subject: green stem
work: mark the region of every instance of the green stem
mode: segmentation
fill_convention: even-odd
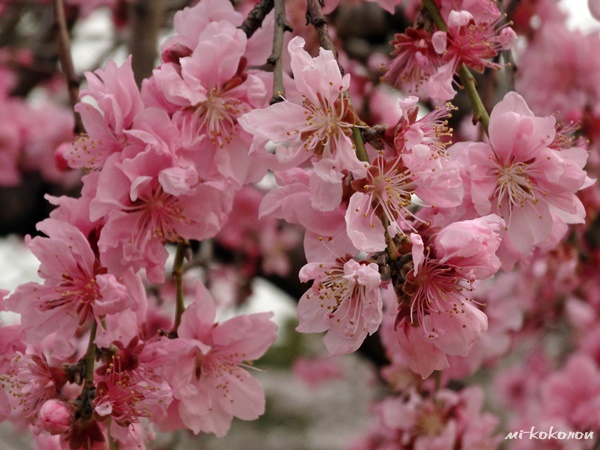
[[[96,350],[96,346],[94,342],[96,336],[97,328],[97,322],[94,320],[92,323],[90,331],[90,336],[87,351],[85,357],[85,378],[84,389],[86,389],[88,385],[93,385],[93,377],[94,371]]]
[[[466,92],[473,109],[473,122],[480,122],[486,134],[488,134],[489,122],[490,118],[476,87],[476,82],[469,68],[463,63],[458,70],[461,82]]]
[[[441,15],[437,6],[433,0],[422,0],[422,4],[425,9],[429,12],[438,30],[445,32],[448,30],[447,26]]]
[[[107,432],[108,438],[109,450],[119,450],[119,445],[117,441],[115,441],[110,432]],[[109,419],[108,424],[109,422],[108,430],[110,430],[110,427],[111,419],[109,416]]]
[[[480,122],[486,134],[488,134],[489,120],[489,115],[477,90],[476,81],[468,67],[462,63],[458,69],[458,73],[462,85],[466,92],[473,109],[473,123]],[[422,5],[430,14],[438,30],[446,32],[448,28],[441,15],[434,0],[422,0]]]
[[[176,312],[174,328],[173,327],[172,333],[176,335],[179,326],[181,322],[182,315],[185,310],[183,284],[183,270],[185,250],[188,244],[186,241],[178,241],[177,248],[172,272],[172,276],[175,278],[176,286]]]
[[[352,126],[352,134],[355,145],[356,155],[359,160],[365,162],[369,162],[369,160],[361,133],[360,128],[356,126]]]

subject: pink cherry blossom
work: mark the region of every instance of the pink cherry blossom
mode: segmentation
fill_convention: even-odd
[[[265,401],[262,387],[243,367],[249,367],[249,363],[263,355],[275,339],[277,325],[270,321],[272,313],[262,313],[238,316],[219,324],[215,323],[216,310],[214,302],[207,290],[200,283],[197,288],[195,301],[184,312],[178,332],[178,338],[154,345],[162,352],[170,353],[171,365],[163,367],[164,376],[173,389],[174,401],[169,413],[176,415],[183,425],[197,434],[201,431],[222,436],[227,432],[234,416],[244,420],[254,420],[264,412]]]
[[[255,107],[263,106],[266,95],[265,85],[260,78],[245,71],[246,61],[245,55],[247,40],[245,34],[227,20],[217,22],[209,22],[196,37],[196,41],[190,52],[178,60],[178,64],[164,64],[154,71],[152,78],[143,84],[143,95],[149,104],[156,104],[173,114],[173,122],[177,127],[185,157],[208,173],[216,171],[223,176],[240,184],[259,180],[265,174],[260,161],[247,152],[252,138],[238,126],[238,118]],[[195,7],[194,12],[202,11],[202,7]]]
[[[88,103],[81,102],[75,107],[81,116],[87,134],[80,135],[72,146],[72,150],[64,152],[64,157],[72,168],[100,169],[111,154],[122,150],[127,140],[124,132],[132,125],[134,117],[144,108],[139,91],[135,82],[131,64],[131,57],[119,67],[111,60],[103,70],[99,69],[93,73],[86,73],[88,88],[81,91],[81,97],[90,96],[97,102],[98,108]]]
[[[61,390],[67,381],[63,371],[58,368],[50,366],[45,357],[34,354],[24,354],[17,352],[4,372],[0,377],[0,382],[8,395],[8,400],[11,407],[10,419],[24,419],[36,426],[40,425],[39,418],[40,409],[50,399],[57,398]]]
[[[428,82],[431,77],[443,63],[441,54],[435,48],[432,38],[432,34],[421,28],[407,28],[405,33],[395,35],[395,39],[390,43],[395,46],[392,53],[394,57],[387,66],[383,80],[408,93],[424,97],[428,96]]]
[[[212,22],[227,21],[236,26],[241,24],[243,17],[240,13],[235,11],[232,4],[218,0],[204,0],[199,2],[193,7],[187,7],[177,12],[173,19],[173,27],[176,31],[176,35],[169,38],[161,45],[162,57],[164,62],[178,62],[179,58],[191,54],[200,40],[200,36],[203,30]]]
[[[54,332],[58,341],[69,343],[80,325],[86,324],[91,320],[98,322],[99,328],[103,327],[101,321],[107,315],[118,314],[134,305],[125,285],[101,266],[88,241],[78,229],[67,223],[60,222],[54,219],[48,219],[38,224],[38,229],[46,233],[48,237],[27,238],[28,246],[40,261],[40,268],[38,273],[44,280],[43,284],[32,282],[21,285],[6,301],[7,307],[11,310],[21,314],[21,322],[26,331],[29,342],[38,343]]]
[[[449,208],[457,206],[462,202],[463,185],[459,172],[459,166],[447,157],[446,147],[449,143],[441,141],[444,137],[451,134],[447,126],[447,120],[453,107],[447,105],[432,112],[417,121],[418,105],[418,98],[412,96],[400,102],[402,116],[396,126],[394,140],[394,151],[396,156],[389,158],[379,155],[369,167],[364,178],[356,178],[350,183],[356,192],[350,198],[346,214],[347,232],[354,245],[359,249],[368,252],[381,251],[386,248],[385,232],[392,238],[414,228],[414,224],[425,222],[410,210],[414,206],[413,195],[417,196],[425,205]]]
[[[472,449],[491,450],[497,448],[501,438],[495,434],[499,419],[493,415],[482,411],[483,392],[475,386],[456,392],[444,389],[433,392],[429,395],[421,395],[414,390],[409,391],[406,396],[388,397],[375,406],[376,426],[371,429],[366,443],[350,448],[357,449],[375,449],[400,450],[409,448],[417,450],[435,450]]]
[[[96,197],[92,200],[90,214],[92,220],[107,219],[98,243],[103,263],[112,271],[121,275],[130,265],[136,270],[146,268],[149,279],[159,282],[163,279],[167,252],[163,245],[168,242],[177,242],[180,238],[201,240],[215,235],[224,222],[231,203],[231,198],[227,189],[220,183],[201,182],[192,167],[178,167],[172,155],[148,151],[139,154],[134,158],[121,161],[114,157],[109,160],[100,175]]]
[[[566,148],[559,151],[551,148],[555,135],[555,119],[551,117],[535,117],[521,96],[514,92],[510,92],[492,110],[489,129],[490,143],[457,143],[448,150],[463,165],[465,176],[470,180],[472,201],[479,214],[497,213],[506,221],[506,231],[503,242],[503,248],[508,254],[503,255],[503,263],[508,267],[510,262],[528,255],[535,246],[548,245],[547,239],[553,234],[555,227],[565,223],[582,223],[585,216],[583,205],[574,193],[588,186],[593,182],[582,168],[587,158],[587,152],[581,148]],[[556,243],[559,234],[552,242]]]
[[[300,270],[300,281],[315,280],[312,287],[302,297],[298,305],[299,326],[295,330],[305,333],[312,333],[328,331],[323,342],[331,355],[341,355],[350,353],[358,349],[368,334],[376,332],[382,320],[382,298],[379,290],[381,278],[376,264],[361,262],[346,257],[329,263],[309,263]]]
[[[311,182],[314,178],[313,172],[297,168],[276,173],[276,180],[280,186],[268,191],[262,201],[259,210],[259,217],[270,216],[284,219],[287,223],[299,224],[308,231],[322,237],[334,237],[345,233],[345,223],[344,219],[345,209],[341,203],[337,208],[327,211],[319,210],[311,193]]]
[[[348,90],[350,79],[349,74],[342,77],[337,62],[332,52],[321,49],[318,57],[312,58],[304,49],[305,40],[296,36],[288,45],[296,89],[302,97],[297,103],[286,100],[272,105],[265,109],[254,110],[240,118],[240,124],[245,130],[254,135],[254,151],[264,151],[259,148],[269,141],[277,145],[275,152],[279,170],[295,166],[311,159],[321,182],[328,182],[328,169],[334,169],[338,174],[344,169],[361,173],[364,169],[363,163],[357,158],[351,136],[355,115],[343,93]],[[329,182],[340,184],[341,179]],[[331,161],[325,165],[324,161]]]
[[[503,18],[493,2],[479,2],[489,9],[476,15],[466,10],[450,11],[447,20],[448,30],[447,47],[444,56],[445,61],[453,61],[455,65],[464,64],[481,73],[485,67],[499,69],[500,65],[492,60],[500,51],[508,49],[516,42],[517,36],[511,28],[505,25],[498,25]],[[495,10],[492,14],[488,13],[490,7]]]
[[[419,372],[424,379],[434,370],[439,370],[448,364],[444,354],[466,356],[474,343],[487,328],[487,316],[472,304],[468,294],[473,290],[472,283],[478,279],[484,279],[494,274],[500,267],[500,262],[495,253],[500,245],[500,238],[496,232],[504,225],[499,217],[492,215],[470,221],[456,222],[441,230],[425,246],[420,235],[411,234],[413,268],[408,274],[402,290],[408,297],[399,307],[396,329],[401,346],[409,350],[412,345],[421,350],[408,353],[410,368]],[[410,330],[416,326],[419,330]],[[423,342],[416,347],[419,340]]]
[[[96,418],[101,421],[112,420],[111,426],[127,427],[143,418],[162,419],[171,401],[171,391],[167,384],[148,377],[141,377],[135,372],[123,368],[119,358],[113,358],[101,377],[96,381],[96,395],[92,402]]]
[[[231,212],[227,221],[216,238],[223,245],[229,249],[243,253],[247,259],[243,264],[248,273],[255,273],[260,266],[265,274],[275,273],[283,277],[290,272],[290,259],[287,252],[295,247],[301,241],[300,230],[292,227],[282,229],[279,221],[272,216],[263,216],[259,218],[259,207],[266,193],[251,186],[247,186],[236,192]]]

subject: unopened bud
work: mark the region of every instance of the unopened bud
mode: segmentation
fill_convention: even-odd
[[[70,428],[71,422],[71,410],[65,402],[54,399],[50,399],[43,404],[39,412],[39,417],[42,427],[51,434],[54,435],[65,433]]]

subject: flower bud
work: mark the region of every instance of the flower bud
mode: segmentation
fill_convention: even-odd
[[[39,412],[39,418],[43,429],[54,435],[65,433],[70,428],[71,422],[71,410],[65,402],[54,399],[50,399],[43,404]]]

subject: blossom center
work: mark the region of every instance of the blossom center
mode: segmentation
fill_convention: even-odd
[[[330,143],[332,139],[336,139],[340,134],[350,135],[353,124],[353,115],[348,106],[348,101],[343,98],[343,93],[341,93],[338,99],[332,104],[319,93],[317,93],[318,103],[316,104],[305,96],[303,96],[303,103],[305,118],[305,127],[300,131],[303,142],[303,147],[308,151],[312,151],[315,155],[322,156],[325,149],[330,147]]]
[[[403,288],[404,292],[411,296],[410,317],[411,325],[423,325],[425,316],[432,314],[444,314],[454,316],[465,312],[463,306],[466,299],[465,293],[473,289],[464,283],[465,279],[456,275],[456,270],[452,267],[427,261],[418,268],[418,275],[414,274],[414,269],[409,273]],[[437,337],[436,329],[426,330],[426,334],[431,338]]]
[[[518,206],[523,207],[527,204],[534,205],[538,203],[538,199],[535,192],[539,190],[533,183],[529,173],[528,163],[519,162],[505,167],[501,167],[496,171],[498,178],[498,184],[495,191],[498,203],[498,208],[500,211],[504,205],[511,210],[513,206]]]
[[[132,207],[130,211],[136,211],[141,212],[141,217],[139,223],[139,229],[145,231],[150,238],[173,242],[179,238],[175,225],[178,223],[189,223],[179,203],[177,197],[164,192],[160,186],[150,192],[142,194]]]
[[[417,420],[417,426],[418,434],[422,436],[436,436],[440,434],[444,430],[445,426],[444,419],[438,410],[425,410],[419,416]]]
[[[237,125],[237,118],[242,114],[248,111],[245,105],[241,100],[228,96],[226,92],[222,92],[214,87],[208,94],[207,99],[199,105],[194,113],[197,124],[198,131],[206,133],[212,143],[220,148],[231,142]]]

